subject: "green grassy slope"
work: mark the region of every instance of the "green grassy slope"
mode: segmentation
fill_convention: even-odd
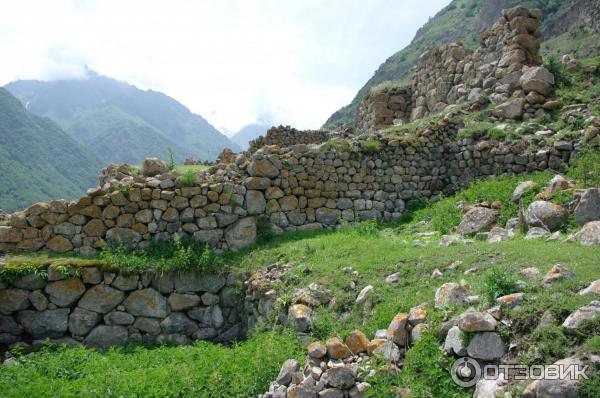
[[[476,48],[479,44],[479,32],[493,23],[500,15],[501,10],[518,5],[522,5],[533,8],[540,8],[544,11],[542,30],[545,34],[544,52],[571,52],[586,58],[592,51],[600,49],[600,32],[587,32],[581,25],[581,14],[586,14],[588,8],[600,8],[600,1],[595,0],[454,0],[419,29],[410,45],[391,56],[375,71],[373,75],[359,91],[351,103],[337,111],[326,121],[324,127],[332,129],[348,124],[354,124],[361,99],[371,88],[384,81],[401,81],[409,78],[413,67],[422,51],[432,46],[459,40],[468,48]]]
[[[26,111],[19,101],[4,89],[0,88],[0,171],[0,207],[7,211],[22,209],[35,202],[63,197],[73,199],[83,194],[86,188],[97,185],[97,177],[102,166],[100,160],[92,153],[74,140],[49,119],[38,117]]]
[[[99,135],[107,131],[122,135],[120,142],[126,142],[130,145],[129,152],[142,154],[141,158],[158,153],[165,153],[165,142],[171,142],[173,147],[186,148],[176,152],[177,161],[183,161],[187,155],[200,159],[214,159],[224,147],[230,147],[235,150],[239,148],[200,116],[193,113],[182,104],[164,94],[150,90],[144,91],[126,83],[102,76],[90,71],[86,79],[49,81],[18,81],[8,84],[5,88],[27,105],[28,110],[38,115],[49,117],[59,124],[64,130],[82,143],[87,144],[78,134],[84,130],[86,135]],[[118,156],[113,156],[109,153],[102,153],[101,159],[106,163],[121,161]],[[112,125],[106,111],[108,105],[119,110]],[[131,128],[132,120],[143,121],[145,125],[136,130]],[[71,130],[72,125],[80,126],[83,118],[88,125],[86,129]],[[149,133],[147,141],[138,139],[147,132]],[[118,147],[114,146],[115,154],[119,153]],[[137,157],[128,161],[140,161]],[[162,139],[157,138],[156,133],[161,135]],[[124,124],[124,119],[130,120]],[[145,153],[149,148],[151,153]],[[97,126],[100,130],[94,131]]]

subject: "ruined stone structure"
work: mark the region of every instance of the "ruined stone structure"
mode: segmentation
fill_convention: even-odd
[[[490,102],[497,105],[494,116],[507,119],[520,119],[543,111],[546,100],[554,84],[554,79],[551,73],[539,65],[541,61],[539,31],[541,11],[517,7],[503,12],[503,16],[489,30],[481,32],[480,48],[474,51],[465,48],[458,42],[426,50],[420,57],[410,87],[399,88],[389,87],[383,89],[375,87],[373,91],[363,99],[358,117],[358,127],[364,131],[390,126],[396,122],[415,120],[441,111],[453,104],[468,103],[475,109]]]
[[[325,130],[312,130],[300,131],[289,126],[271,127],[265,135],[250,141],[248,152],[254,152],[264,146],[269,145],[289,146],[299,144],[312,144],[326,142],[330,137],[330,132]]]
[[[408,201],[436,198],[478,178],[506,174],[516,174],[548,169],[559,170],[570,160],[579,142],[524,139],[513,143],[478,138],[458,140],[457,133],[463,123],[451,112],[435,125],[413,131],[399,131],[399,135],[379,134],[345,137],[323,131],[300,132],[288,127],[271,128],[266,136],[252,142],[249,151],[236,155],[229,151],[223,151],[220,164],[198,175],[195,182],[179,180],[160,159],[145,159],[142,175],[134,175],[127,165],[111,165],[102,171],[99,187],[91,189],[79,201],[58,200],[37,204],[9,216],[8,226],[0,226],[0,251],[45,250],[91,254],[114,241],[141,248],[153,239],[166,239],[186,233],[221,250],[235,250],[256,242],[258,217],[267,218],[277,230],[311,230],[334,227],[342,220],[349,221],[375,219],[390,220],[399,218]],[[500,117],[513,117],[540,112],[552,87],[553,77],[545,68],[530,65],[539,63],[539,12],[518,7],[507,11],[489,32],[482,33],[482,48],[473,53],[456,44],[429,50],[423,54],[411,88],[393,89],[372,94],[361,114],[365,130],[397,119],[421,117],[444,108],[449,104],[467,100],[475,106],[490,101],[500,104],[492,112]]]

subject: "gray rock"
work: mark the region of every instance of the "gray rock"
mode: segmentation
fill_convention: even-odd
[[[592,320],[599,316],[600,316],[600,301],[593,301],[588,304],[583,306],[568,316],[563,323],[563,327],[568,331],[573,331],[577,329],[585,320]]]
[[[221,308],[218,306],[211,306],[213,307],[196,308],[188,312],[188,316],[193,319],[199,321],[203,327],[210,327],[219,328],[224,324],[224,320]]]
[[[458,326],[461,331],[468,332],[473,332],[494,331],[497,323],[493,316],[488,313],[484,313],[472,310],[464,313],[460,316],[458,322]]]
[[[231,343],[238,340],[245,338],[244,331],[240,323],[234,325],[218,335],[214,340],[215,342],[224,343]]]
[[[525,221],[528,226],[545,228],[551,231],[558,229],[567,219],[567,213],[562,207],[547,201],[535,201],[530,204],[524,214]]]
[[[87,337],[86,337],[84,342],[86,346],[103,349],[113,346],[117,346],[126,344],[128,340],[128,333],[126,328],[122,326],[115,326],[99,325],[91,331]]]
[[[592,188],[584,191],[581,195],[578,203],[573,212],[573,215],[577,223],[582,226],[591,221],[600,221],[600,190],[597,188]]]
[[[28,308],[30,303],[29,298],[29,292],[25,290],[19,289],[5,289],[0,291],[0,313],[5,314],[10,314],[17,311],[23,310]]]
[[[80,308],[76,307],[72,312],[69,317],[68,327],[71,334],[78,336],[86,336],[100,321],[101,316],[98,313]]]
[[[555,82],[553,74],[545,68],[541,66],[528,67],[521,77],[519,83],[526,92],[534,91],[547,97],[550,94]]]
[[[209,292],[205,292],[201,297],[203,305],[210,306],[218,304],[220,300],[219,296]]]
[[[162,343],[166,343],[172,345],[178,345],[176,346],[189,344],[191,341],[188,337],[182,334],[174,333],[176,334],[162,334],[158,336],[157,341],[157,342]]]
[[[265,211],[266,205],[266,201],[264,196],[261,191],[253,190],[248,190],[245,197],[246,203],[246,207],[249,215],[261,214]]]
[[[45,337],[56,338],[60,337],[67,331],[68,325],[68,317],[70,310],[66,308],[61,309],[47,310],[46,311],[40,312],[28,310],[22,311],[17,314],[17,320],[22,325],[26,332],[35,338],[47,338]]]
[[[385,361],[392,362],[394,363],[399,361],[402,355],[402,352],[396,344],[392,340],[388,340],[378,347],[373,351],[373,354],[382,356]]]
[[[520,182],[517,186],[513,192],[511,199],[513,202],[517,202],[528,192],[534,189],[538,185],[533,181],[529,180],[529,181]]]
[[[198,292],[202,291],[203,292],[217,293],[226,283],[226,279],[224,276],[216,274],[202,274],[195,272],[183,272],[176,275],[174,282],[174,287],[177,293]]]
[[[295,327],[298,332],[304,332],[308,330],[312,324],[311,317],[312,312],[311,308],[303,304],[295,304],[289,307],[288,314],[288,321]]]
[[[347,367],[336,367],[328,369],[325,373],[328,381],[328,383],[331,387],[343,389],[348,389],[355,384],[355,372],[351,368]]]
[[[31,273],[15,280],[12,284],[16,287],[22,289],[28,290],[32,290],[43,289],[46,285],[46,281],[40,276],[34,273]]]
[[[169,172],[168,166],[165,162],[159,159],[154,157],[150,157],[145,159],[143,163],[142,170],[144,175],[152,177],[161,174]]]
[[[171,272],[156,274],[153,275],[151,283],[152,287],[159,291],[159,292],[163,294],[167,294],[173,292],[175,284],[175,273]]]
[[[217,330],[213,328],[199,328],[197,331],[192,334],[192,339],[197,340],[208,340],[213,338],[217,336],[218,334]]]
[[[444,350],[449,354],[454,354],[458,356],[467,356],[467,351],[463,341],[461,337],[461,332],[458,326],[453,326],[448,332],[444,344]]]
[[[445,283],[439,288],[437,290],[435,294],[435,303],[436,307],[440,308],[446,306],[459,306],[463,305],[467,303],[467,299],[469,292],[467,288],[461,285],[454,283]]]
[[[191,335],[198,329],[198,325],[193,321],[188,318],[184,313],[178,312],[173,312],[163,320],[160,324],[163,331],[167,334],[171,334],[178,333],[187,335]]]
[[[326,388],[318,393],[318,397],[321,398],[343,398],[344,396],[344,392],[336,388]]]
[[[33,292],[29,293],[29,300],[35,309],[39,311],[44,311],[47,307],[48,309],[48,300],[44,294],[41,290],[34,290]]]
[[[136,319],[136,320],[133,326],[140,331],[147,333],[151,335],[156,335],[160,334],[161,330],[160,324],[158,320],[151,318],[140,317]]]
[[[0,333],[5,333],[14,335],[18,335],[22,333],[23,329],[14,319],[13,317],[9,316],[0,315]]]
[[[494,116],[504,119],[512,119],[516,120],[521,119],[523,113],[523,109],[525,104],[525,100],[521,98],[513,98],[497,106],[492,112]]]
[[[172,311],[180,311],[190,309],[195,307],[199,305],[201,301],[200,297],[195,294],[188,294],[172,293],[169,297],[168,301]]]
[[[100,313],[105,314],[111,311],[124,300],[124,293],[118,290],[105,285],[96,285],[87,291],[79,301],[78,306],[82,308]]]
[[[289,386],[292,380],[292,375],[296,372],[298,372],[300,368],[300,364],[296,360],[292,359],[288,359],[288,360],[284,362],[276,379],[276,383],[282,385]]]
[[[120,290],[124,291],[128,291],[137,289],[138,285],[138,281],[139,277],[135,274],[127,276],[120,273],[112,282],[112,286]]]
[[[467,348],[467,352],[470,357],[483,360],[492,361],[498,360],[504,355],[505,351],[504,343],[499,335],[494,332],[483,332],[475,335],[471,340]]]
[[[336,209],[322,208],[316,209],[316,220],[321,223],[325,225],[333,225],[337,224],[342,214],[340,210]]]
[[[528,240],[540,239],[545,237],[549,237],[550,233],[547,229],[538,227],[533,227],[528,230],[525,239]]]
[[[74,304],[85,292],[85,285],[78,279],[69,279],[67,280],[62,280],[48,283],[45,289],[45,293],[48,294],[50,301],[60,307],[68,307]]]
[[[131,293],[124,303],[127,312],[134,316],[138,316],[156,318],[164,318],[168,315],[169,311],[167,300],[162,295],[152,288],[147,288],[142,290],[138,290]]]
[[[593,221],[585,224],[583,228],[575,234],[575,238],[579,240],[582,245],[591,246],[600,246],[600,221]]]
[[[134,323],[135,319],[132,315],[125,312],[119,311],[112,311],[104,316],[104,323],[108,325],[121,325],[125,326],[130,325]]]
[[[496,210],[477,206],[470,209],[463,217],[458,227],[458,232],[463,235],[469,235],[484,231],[489,231],[493,225],[497,222],[498,213]]]
[[[252,217],[246,217],[237,221],[226,229],[224,233],[225,239],[231,250],[238,250],[253,244],[256,242],[257,232],[256,219]]]
[[[99,284],[103,279],[103,273],[98,268],[94,267],[84,267],[82,273],[82,279],[85,284]]]

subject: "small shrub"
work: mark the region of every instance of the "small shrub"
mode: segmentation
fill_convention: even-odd
[[[570,166],[567,173],[567,176],[578,180],[585,186],[596,186],[600,185],[600,151],[589,151],[584,153],[577,159],[575,163]]]
[[[369,140],[364,142],[363,141],[362,147],[365,152],[374,152],[378,151],[381,147],[381,143],[377,140]]]
[[[499,267],[494,267],[485,274],[484,281],[484,293],[489,303],[491,304],[495,303],[496,299],[501,296],[514,293],[516,289],[516,285],[517,277],[513,270],[506,269]]]
[[[193,186],[197,184],[197,175],[195,171],[193,170],[186,170],[183,174],[183,175],[177,178],[177,180],[181,186],[188,187],[189,187]]]
[[[169,157],[168,167],[171,171],[175,170],[176,166],[174,151],[172,147],[167,147],[167,150]]]
[[[555,55],[551,55],[545,58],[544,67],[550,71],[554,75],[556,88],[564,88],[572,86],[573,82],[571,78],[564,65],[559,61]]]

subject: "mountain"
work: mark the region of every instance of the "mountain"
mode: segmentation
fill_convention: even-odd
[[[179,162],[189,156],[198,159],[215,159],[224,147],[230,147],[235,150],[240,149],[202,117],[193,113],[181,103],[162,93],[150,90],[145,91],[127,83],[96,74],[90,70],[86,79],[47,81],[23,80],[10,83],[5,88],[18,98],[25,104],[28,110],[38,115],[51,118],[75,139],[96,153],[104,163],[124,162],[131,163],[140,163],[146,156],[158,156],[163,158],[167,156],[166,147],[172,147]]]
[[[600,0],[454,0],[418,30],[410,45],[391,56],[376,70],[374,74],[359,91],[350,104],[333,113],[322,127],[333,129],[349,124],[354,125],[361,99],[373,87],[385,81],[402,81],[408,79],[419,55],[428,47],[460,40],[466,47],[477,48],[479,41],[479,33],[484,27],[489,26],[496,20],[501,10],[519,5],[531,8],[540,8],[543,12],[543,21],[541,29],[544,35],[543,53],[571,53],[578,57],[585,57],[595,53],[600,49]]]
[[[238,145],[244,150],[248,148],[249,141],[259,137],[265,135],[267,131],[271,126],[270,124],[260,123],[253,123],[245,126],[232,136],[229,138]]]
[[[18,99],[0,87],[0,171],[0,208],[10,212],[27,207],[33,203],[61,197],[73,199],[82,195],[85,189],[99,184],[97,180],[102,164],[99,158],[64,132],[50,119],[37,116],[27,111]]]

